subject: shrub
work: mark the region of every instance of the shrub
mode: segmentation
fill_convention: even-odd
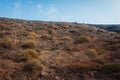
[[[90,71],[95,69],[95,67],[93,65],[89,64],[76,63],[75,63],[68,65],[65,67],[71,71],[77,73],[75,72],[86,71]]]
[[[1,31],[0,32],[0,37],[4,37],[6,35],[5,32]]]
[[[0,30],[10,30],[12,29],[4,24],[0,24]]]
[[[84,34],[75,29],[72,29],[68,31],[70,33],[74,36],[79,36]]]
[[[98,55],[101,55],[105,53],[103,50],[97,50]]]
[[[34,50],[32,49],[26,49],[28,50],[24,50],[21,54],[22,55],[20,55],[22,60],[26,61],[27,60],[34,59],[38,59],[39,57],[38,53]]]
[[[114,73],[120,72],[120,64],[114,63],[107,63],[109,64],[104,64],[101,68],[102,71],[105,72],[116,72]]]
[[[29,32],[27,37],[30,38],[34,38],[32,39],[36,38],[34,39],[39,38],[39,35],[37,33],[33,32]]]
[[[115,59],[120,59],[120,51],[116,52],[114,52],[110,54],[110,58],[111,57]]]
[[[78,44],[79,44],[87,42],[90,42],[90,38],[86,36],[80,36],[76,38],[75,37],[75,42],[73,43]]]
[[[91,49],[86,51],[86,55],[87,55],[92,58],[95,58],[97,55],[97,51],[95,49]]]
[[[46,34],[42,34],[41,38],[45,40],[47,40],[51,39],[51,36],[49,34],[45,33]]]
[[[5,31],[0,31],[0,38],[6,37],[7,35],[11,35],[11,32]]]
[[[49,32],[50,34],[55,35],[56,35],[56,31],[54,29],[50,29]]]
[[[16,43],[15,42],[13,39],[7,38],[5,38],[0,41],[0,46],[2,46],[4,48],[10,49],[14,47]]]
[[[115,45],[111,45],[110,48],[110,50],[115,51],[119,50],[119,46]]]
[[[104,63],[103,60],[102,60],[98,58],[94,60],[96,61],[95,62],[99,64],[103,64]]]
[[[23,67],[23,69],[25,72],[32,73],[40,71],[42,71],[43,67],[44,68],[42,64],[39,64],[41,63],[37,60],[34,59],[30,60],[26,62],[25,63]]]
[[[26,41],[23,43],[22,48],[36,48],[37,46],[36,42],[32,40],[27,40],[29,41]]]

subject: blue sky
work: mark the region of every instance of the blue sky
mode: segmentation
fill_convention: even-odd
[[[16,18],[25,19],[37,20],[50,21],[59,21],[76,22],[84,23],[99,24],[120,24],[120,0],[0,0],[0,17]]]

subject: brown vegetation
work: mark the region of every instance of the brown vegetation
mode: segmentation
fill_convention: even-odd
[[[21,59],[26,60],[34,59],[38,59],[39,57],[38,53],[34,50],[32,49],[26,49],[28,50],[24,50],[21,54]]]
[[[120,34],[115,33],[106,31],[102,29],[100,29],[93,27],[89,27],[88,25],[84,24],[77,23],[57,22],[32,21],[20,20],[12,19],[0,18],[0,80],[119,80],[120,78]]]
[[[11,48],[15,47],[16,43],[14,39],[9,38],[5,38],[0,41],[0,46],[7,49],[11,49]]]
[[[37,46],[36,42],[33,40],[27,40],[23,42],[22,48],[36,48]]]
[[[33,59],[31,60],[26,61],[24,65],[23,66],[23,71],[34,74],[34,73],[39,72],[41,72],[42,71],[44,67],[43,66],[38,60]]]
[[[36,39],[40,37],[39,36],[37,33],[33,32],[29,32],[27,36],[29,38],[35,39],[34,38]]]

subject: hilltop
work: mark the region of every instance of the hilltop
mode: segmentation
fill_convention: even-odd
[[[11,18],[0,18],[0,80],[119,80],[120,78],[120,34],[102,29],[96,28],[96,27],[85,24],[78,23],[58,22],[57,22],[35,21],[31,20],[9,19]]]

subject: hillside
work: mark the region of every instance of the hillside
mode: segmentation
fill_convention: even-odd
[[[91,25],[89,26],[94,26],[98,28],[105,29],[106,30],[115,32],[120,33],[120,25]]]
[[[107,31],[103,29],[101,29],[94,27],[90,27],[89,25],[77,23],[59,22],[50,22],[40,21],[24,20],[14,19],[4,18],[0,18],[0,80],[120,80],[120,35],[114,32]]]

